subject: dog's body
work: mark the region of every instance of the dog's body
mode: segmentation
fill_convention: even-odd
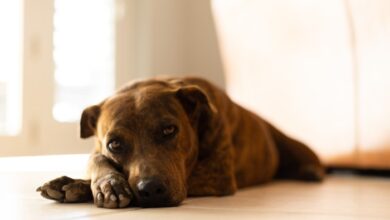
[[[170,79],[155,79],[134,83],[124,87],[113,96],[94,106],[87,108],[83,113],[81,120],[81,137],[85,138],[95,135],[97,139],[96,147],[90,159],[89,170],[90,180],[76,180],[66,177],[62,177],[49,182],[38,189],[44,197],[63,202],[81,202],[93,199],[98,207],[115,208],[128,206],[132,201],[134,205],[146,207],[153,206],[168,206],[177,205],[188,196],[220,196],[233,194],[239,188],[255,185],[269,181],[275,177],[318,181],[322,179],[324,174],[322,165],[316,155],[305,145],[288,137],[258,116],[231,101],[224,92],[203,79],[195,78],[172,78]]]

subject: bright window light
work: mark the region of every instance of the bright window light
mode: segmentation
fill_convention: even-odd
[[[0,135],[15,135],[19,133],[21,128],[21,77],[22,55],[22,0],[13,0],[11,1],[0,1],[0,29],[2,30],[0,36]]]
[[[114,64],[115,59],[114,52],[114,48],[115,44],[114,40],[115,22],[114,12],[115,6],[115,0],[55,0],[54,27],[54,50],[55,74],[55,100],[53,108],[53,115],[56,120],[62,122],[71,122],[79,120],[82,111],[86,106],[97,103],[110,94],[114,88],[114,77],[115,73]]]

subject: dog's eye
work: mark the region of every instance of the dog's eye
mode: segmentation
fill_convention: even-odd
[[[169,125],[169,126],[164,127],[162,131],[163,135],[167,137],[175,135],[177,131],[177,127],[173,125]]]
[[[111,140],[108,144],[107,147],[110,152],[115,153],[119,153],[123,151],[124,149],[124,147],[121,141],[117,140],[113,139],[115,140]]]

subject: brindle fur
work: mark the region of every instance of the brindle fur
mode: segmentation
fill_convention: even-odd
[[[96,147],[91,155],[88,170],[90,180],[75,180],[65,177],[50,181],[38,189],[44,197],[61,202],[85,202],[93,198],[97,207],[120,208],[132,205],[148,206],[145,204],[139,204],[136,184],[140,179],[157,175],[167,187],[169,199],[163,206],[176,206],[188,196],[221,196],[234,194],[238,188],[261,184],[276,178],[284,178],[314,181],[321,181],[324,176],[324,169],[318,158],[306,145],[287,136],[258,116],[235,103],[221,90],[205,80],[198,78],[171,78],[167,79],[152,79],[129,84],[99,104],[85,109],[81,118],[81,138],[96,136]],[[106,145],[111,138],[120,138],[126,144],[126,150],[119,154],[114,154],[107,150]],[[175,124],[179,131],[173,139],[166,140],[160,136],[161,129],[164,124]]]

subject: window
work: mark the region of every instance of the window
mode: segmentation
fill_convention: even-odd
[[[54,44],[53,51],[55,70],[55,93],[53,111],[53,115],[56,120],[62,122],[71,122],[79,120],[82,111],[86,106],[97,103],[110,94],[114,88],[114,77],[115,73],[114,64],[115,59],[114,52],[114,48],[115,44],[114,40],[115,22],[114,12],[115,8],[115,0],[55,0],[54,5]]]
[[[75,153],[88,153],[93,145],[93,139],[84,140],[80,139],[78,134],[81,111],[87,106],[101,101],[112,93],[116,85],[120,85],[132,78],[133,57],[131,52],[134,48],[131,36],[134,31],[133,17],[134,13],[127,13],[134,8],[134,1],[101,0],[12,0],[8,1],[0,1],[0,150],[0,156]]]
[[[22,41],[22,0],[14,0],[12,1],[0,1],[0,28],[2,31],[0,37],[0,118],[0,135],[15,135],[20,132],[21,124],[21,77],[22,55],[22,49],[21,45]]]

